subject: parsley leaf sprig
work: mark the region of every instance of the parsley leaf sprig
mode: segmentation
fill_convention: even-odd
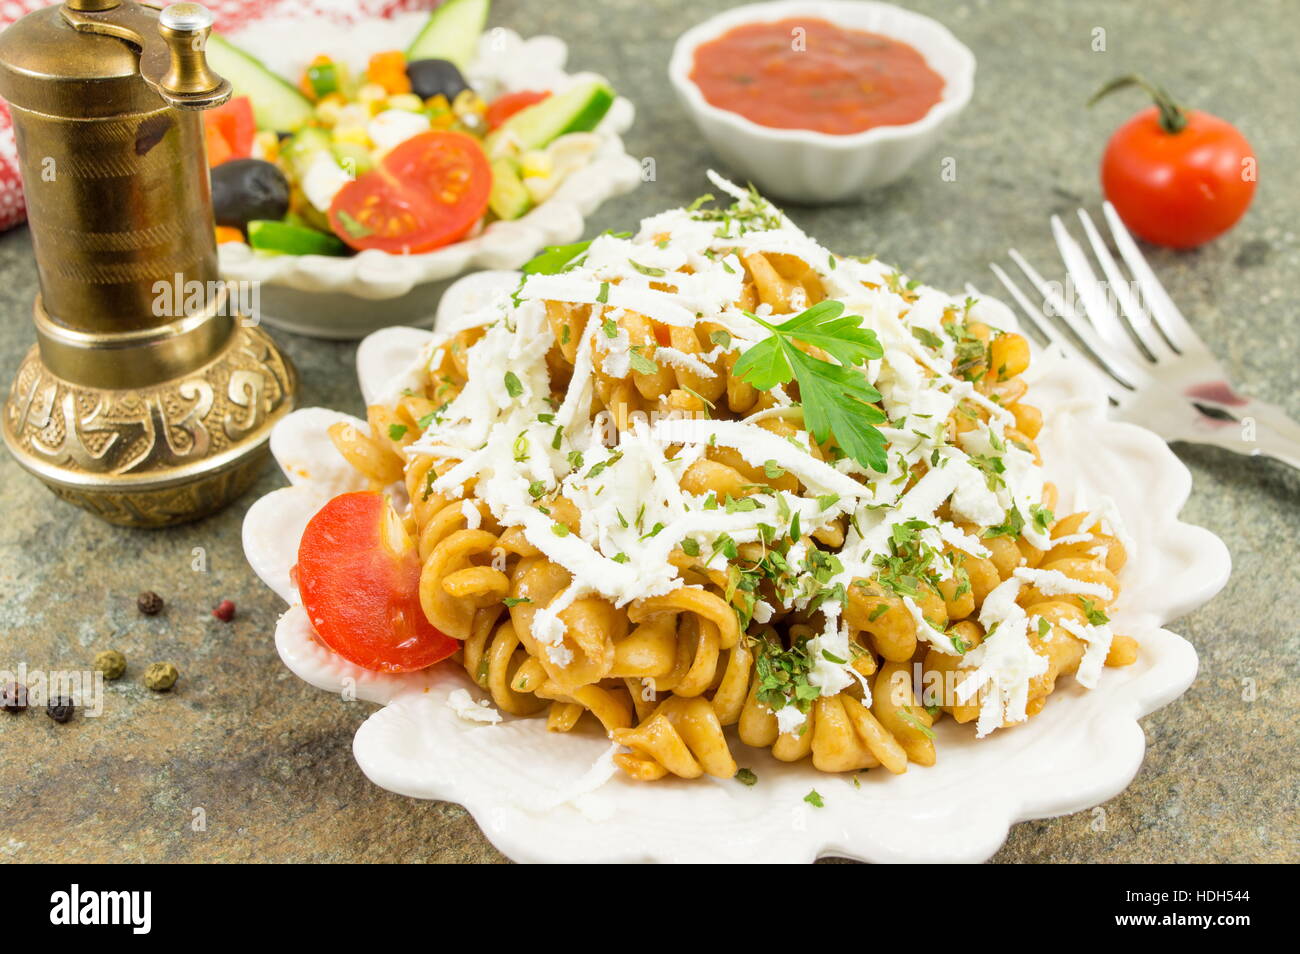
[[[750,312],[745,314],[772,333],[770,337],[748,349],[735,364],[732,373],[761,391],[797,380],[806,423],[817,443],[825,442],[832,432],[838,445],[861,465],[882,473],[887,470],[886,442],[882,433],[872,425],[885,422],[885,415],[872,404],[882,397],[868,382],[857,365],[882,356],[883,351],[873,330],[861,328],[862,316],[843,315],[843,303],[826,299],[779,325],[772,325]],[[811,356],[796,346],[795,341],[821,349],[840,363],[836,364]]]

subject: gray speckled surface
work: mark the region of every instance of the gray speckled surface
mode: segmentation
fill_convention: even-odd
[[[126,680],[108,687],[105,715],[59,727],[39,712],[0,720],[0,858],[19,860],[294,861],[474,861],[500,858],[461,808],[391,795],[369,785],[351,759],[350,738],[369,707],[339,702],[298,682],[278,662],[268,634],[281,608],[244,565],[239,524],[248,502],[281,482],[269,471],[249,496],[225,512],[193,526],[153,534],[112,528],[57,501],[3,454],[0,464],[0,667],[80,668],[101,648],[119,647],[131,661]],[[1000,2],[906,4],[941,18],[980,60],[974,100],[940,148],[899,185],[851,207],[791,211],[801,224],[835,249],[874,252],[938,287],[992,286],[987,264],[1013,245],[1044,267],[1056,261],[1047,228],[1048,214],[1098,205],[1097,162],[1108,132],[1142,104],[1137,94],[1086,111],[1082,102],[1106,77],[1136,68],[1157,76],[1189,102],[1236,121],[1258,150],[1262,182],[1253,209],[1234,232],[1196,253],[1151,252],[1152,263],[1187,316],[1245,388],[1300,415],[1300,335],[1293,286],[1300,259],[1297,237],[1300,74],[1293,64],[1300,10],[1286,0],[1239,5],[1227,16],[1219,2]],[[1300,593],[1300,476],[1279,465],[1180,445],[1196,484],[1184,518],[1211,528],[1226,539],[1237,569],[1216,601],[1175,624],[1200,652],[1201,673],[1185,696],[1144,720],[1149,752],[1133,785],[1106,805],[1104,831],[1092,812],[1018,825],[995,861],[1297,861],[1297,629],[1292,602]],[[493,22],[568,39],[572,63],[607,74],[640,107],[628,148],[656,160],[657,180],[599,210],[589,231],[624,225],[703,192],[708,156],[668,89],[663,70],[675,35],[726,3],[628,0],[567,4],[497,0]],[[21,229],[0,237],[0,373],[6,382],[32,339],[28,315],[35,284],[28,234]],[[304,377],[301,403],[361,410],[352,371],[353,346],[280,335]],[[160,658],[176,662],[183,676],[175,693],[159,697],[139,685],[144,666]],[[170,608],[155,620],[136,614],[134,593],[147,586],[162,592]],[[208,612],[224,596],[240,605],[235,623],[218,624]],[[940,157],[957,158],[957,181],[939,180]],[[206,551],[207,572],[192,569],[194,547]],[[1091,50],[1097,28],[1106,30],[1106,53]],[[207,830],[193,830],[199,808]]]

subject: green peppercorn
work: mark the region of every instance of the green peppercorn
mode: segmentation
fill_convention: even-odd
[[[179,674],[177,669],[173,664],[160,662],[149,665],[144,674],[144,684],[151,690],[162,692],[170,690],[176,682]]]
[[[105,650],[98,653],[94,659],[93,668],[103,674],[105,679],[110,681],[118,679],[126,672],[126,660],[123,654],[115,650]]]

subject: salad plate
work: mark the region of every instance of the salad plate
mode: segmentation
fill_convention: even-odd
[[[369,248],[346,257],[318,254],[266,254],[253,250],[246,241],[226,241],[219,245],[221,274],[228,280],[255,283],[260,320],[290,331],[320,337],[350,339],[391,324],[429,324],[443,292],[454,278],[474,269],[517,268],[545,246],[572,241],[583,232],[585,218],[608,199],[634,189],[641,181],[640,163],[626,152],[621,136],[632,124],[636,110],[626,98],[616,97],[592,132],[579,134],[578,158],[565,158],[570,169],[548,195],[515,219],[494,218],[459,240],[430,251],[403,255]],[[290,83],[316,57],[326,57],[360,76],[371,53],[407,47],[430,15],[416,11],[344,26],[324,19],[268,18],[229,36],[229,42]],[[525,90],[557,95],[600,79],[592,73],[566,73],[567,46],[553,35],[524,38],[511,29],[493,27],[479,35],[476,54],[465,67],[464,78],[485,101]]]
[[[970,730],[945,718],[934,728],[942,754],[936,764],[893,777],[874,770],[857,776],[819,774],[804,763],[785,763],[735,740],[735,759],[760,779],[750,787],[728,778],[636,782],[616,770],[614,746],[598,732],[548,733],[544,720],[503,718],[482,704],[484,693],[453,665],[397,675],[359,669],[318,642],[292,579],[299,541],[310,518],[335,494],[364,488],[364,481],[335,450],[326,431],[337,421],[363,422],[320,408],[298,411],[276,427],[271,450],[291,485],[255,502],[243,525],[246,555],[257,574],[290,605],[273,634],[278,653],[292,672],[316,687],[382,706],[364,721],[354,739],[354,755],[365,774],[379,786],[408,796],[460,802],[501,852],[518,861],[805,862],[832,855],[876,862],[976,862],[993,855],[1015,822],[1079,811],[1115,796],[1131,781],[1142,760],[1145,739],[1138,719],[1179,697],[1196,675],[1197,659],[1191,644],[1164,626],[1208,601],[1225,583],[1231,566],[1226,548],[1214,534],[1178,519],[1191,487],[1191,475],[1160,438],[1140,428],[1111,420],[1094,372],[1053,350],[1037,351],[1026,381],[1047,422],[1039,442],[1047,476],[1059,486],[1063,508],[1111,507],[1127,527],[1133,543],[1123,575],[1124,596],[1112,610],[1116,628],[1136,637],[1142,648],[1136,664],[1107,672],[1090,692],[1063,676],[1053,702],[1027,723],[976,742]],[[413,361],[433,333],[392,327],[364,340],[357,358],[361,390],[367,404],[390,400],[412,381]],[[438,327],[446,327],[486,298],[518,288],[517,272],[472,275],[450,289],[438,312]],[[979,296],[1002,329],[1015,328],[1015,316],[995,299]]]

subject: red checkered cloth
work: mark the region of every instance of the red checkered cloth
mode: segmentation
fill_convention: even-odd
[[[230,34],[252,22],[269,16],[314,18],[323,17],[339,23],[349,23],[373,17],[385,17],[397,12],[433,8],[438,0],[203,0],[215,16],[217,30]],[[25,206],[19,173],[11,119],[7,104],[0,100],[0,232],[25,221]],[[0,30],[34,10],[49,5],[48,0],[0,0]]]

